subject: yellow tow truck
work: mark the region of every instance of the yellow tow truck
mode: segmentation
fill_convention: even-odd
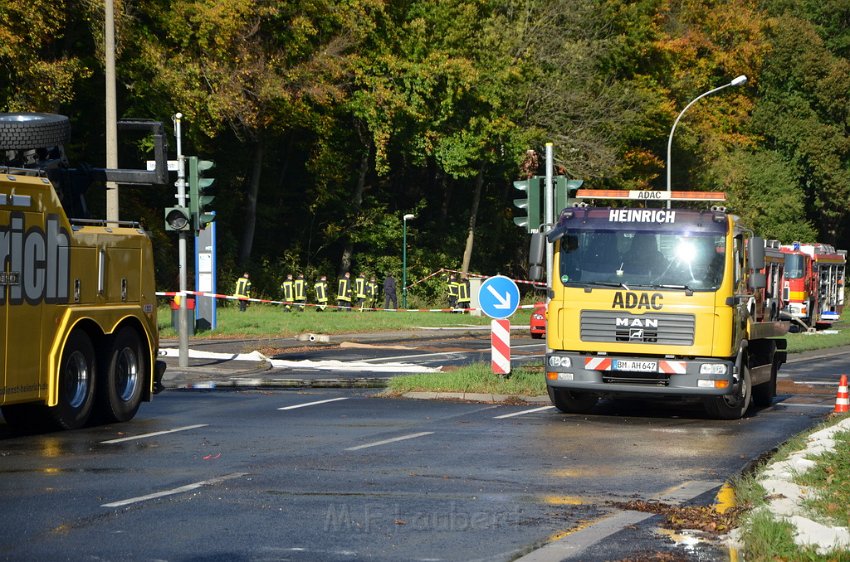
[[[63,148],[71,133],[67,116],[32,113],[0,113],[0,323],[0,409],[7,424],[25,429],[53,426],[72,430],[92,421],[128,421],[134,417],[142,401],[148,401],[160,388],[166,364],[157,360],[158,340],[153,252],[149,236],[137,222],[70,218],[87,214],[84,191],[90,181],[113,181],[122,184],[167,184],[167,142],[160,122],[138,120],[118,122],[121,129],[139,130],[152,134],[156,149],[155,170],[70,168]]]

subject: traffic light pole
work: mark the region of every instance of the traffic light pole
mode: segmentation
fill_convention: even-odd
[[[179,285],[180,298],[178,316],[179,348],[179,367],[188,367],[188,337],[186,292],[187,288],[187,233],[184,229],[178,233]],[[186,207],[185,178],[185,163],[182,153],[181,122],[182,114],[177,112],[174,116],[174,121],[177,150],[178,172],[178,178],[176,183],[177,191],[177,204],[181,207]]]
[[[544,233],[552,229],[554,225],[554,201],[553,178],[553,144],[550,142],[545,145],[545,179],[544,202]],[[547,288],[552,288],[553,274],[552,270],[554,253],[553,244],[547,242],[546,247],[546,266]],[[547,304],[549,299],[547,290]]]

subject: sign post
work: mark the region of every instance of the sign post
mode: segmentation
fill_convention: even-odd
[[[519,289],[514,281],[504,276],[498,275],[487,279],[482,283],[479,293],[479,302],[482,312],[492,318],[491,325],[491,368],[495,374],[506,375],[511,373],[510,350],[510,322],[508,318],[516,311],[519,304]]]

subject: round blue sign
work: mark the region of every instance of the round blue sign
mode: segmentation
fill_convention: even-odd
[[[482,312],[493,319],[501,319],[510,317],[518,308],[520,297],[519,290],[515,282],[511,278],[500,275],[489,278],[482,283],[479,293],[479,302]]]

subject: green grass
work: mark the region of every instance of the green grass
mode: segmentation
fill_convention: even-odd
[[[308,308],[301,312],[285,312],[281,306],[261,304],[253,304],[243,313],[234,305],[219,307],[217,311],[217,326],[215,330],[197,331],[194,337],[200,338],[235,337],[260,337],[264,338],[291,337],[304,333],[331,334],[392,331],[428,327],[460,327],[472,325],[489,325],[490,320],[487,316],[442,312],[400,312],[379,310],[375,311],[337,311],[331,308],[319,313],[315,308]],[[161,337],[176,337],[176,331],[172,326],[172,311],[167,307],[161,306],[158,311],[158,323]],[[530,318],[530,310],[522,309],[511,318],[512,322],[527,326]]]
[[[836,446],[834,451],[821,454],[815,459],[818,465],[803,474],[796,480],[800,485],[818,488],[820,492],[817,497],[808,500],[805,505],[820,517],[834,525],[850,527],[850,432],[845,431],[835,435]]]
[[[794,543],[792,526],[787,522],[776,519],[767,511],[759,508],[766,504],[766,492],[758,481],[764,466],[750,474],[742,475],[733,483],[737,502],[744,510],[739,520],[739,527],[744,548],[743,559],[757,562],[780,561],[850,561],[850,551],[841,551],[822,556],[812,548],[801,548]],[[845,526],[850,525],[850,432],[844,432],[836,435],[836,447],[833,452],[811,457],[818,465],[794,479],[796,483],[818,490],[817,497],[805,503],[813,518],[824,523]],[[771,458],[771,462],[785,460],[791,453],[805,449],[808,435],[838,422],[848,416],[833,416],[829,420],[805,433],[797,435],[781,446]]]
[[[793,353],[838,347],[850,344],[850,323],[842,321],[833,326],[828,332],[837,331],[837,333],[824,333],[824,331],[812,333],[789,333],[786,337],[788,344],[788,352]]]
[[[517,396],[537,396],[547,394],[542,366],[524,366],[514,369],[508,377],[495,375],[488,363],[477,363],[446,372],[394,376],[389,383],[388,392],[394,394],[402,394],[413,391],[490,393]]]

